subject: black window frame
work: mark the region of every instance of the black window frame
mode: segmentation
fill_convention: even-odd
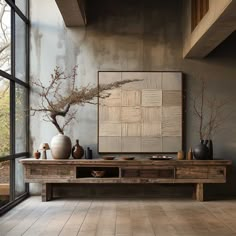
[[[25,192],[19,196],[15,196],[15,169],[17,158],[27,158],[30,156],[29,149],[29,88],[30,90],[29,81],[29,40],[30,32],[29,9],[29,0],[26,0],[26,16],[21,11],[15,4],[15,0],[5,0],[11,9],[11,74],[9,74],[4,71],[0,70],[0,76],[10,82],[10,154],[6,156],[0,157],[0,162],[5,161],[10,161],[10,198],[9,202],[4,205],[0,208],[0,215],[1,215],[29,196],[29,184],[25,184]],[[26,136],[27,140],[26,145],[26,152],[15,153],[15,131],[16,127],[15,122],[15,114],[16,106],[15,95],[15,91],[16,85],[22,85],[26,90],[26,101],[27,113],[25,118],[26,120]],[[26,65],[25,72],[26,70],[25,78],[25,82],[15,77],[15,69],[16,63],[15,56],[16,34],[16,23],[15,21],[16,15],[21,18],[25,24],[26,30],[25,40],[26,50]]]

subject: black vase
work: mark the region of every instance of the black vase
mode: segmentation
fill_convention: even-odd
[[[212,160],[213,160],[213,144],[212,140],[209,140],[208,146],[209,150],[209,158],[207,159]]]
[[[208,160],[209,158],[209,154],[210,152],[208,147],[207,146],[208,140],[202,140],[199,142],[201,143],[196,146],[195,147],[193,150],[193,154],[195,159],[198,160]]]
[[[90,147],[87,147],[86,159],[92,159],[93,158],[92,149],[91,151]]]

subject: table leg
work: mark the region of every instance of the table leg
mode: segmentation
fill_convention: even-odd
[[[42,184],[42,200],[43,202],[50,201],[52,198],[53,193],[52,188],[52,184],[50,183],[46,183]]]
[[[202,183],[197,183],[195,187],[195,196],[197,201],[204,201],[204,184]]]

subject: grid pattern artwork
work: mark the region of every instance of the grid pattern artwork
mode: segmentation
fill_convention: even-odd
[[[99,99],[98,135],[98,148],[100,153],[147,153],[176,152],[182,149],[182,72],[98,72],[98,80],[99,84],[105,84],[128,79],[141,79],[138,81],[128,83],[119,88],[109,91],[110,97],[103,99]]]

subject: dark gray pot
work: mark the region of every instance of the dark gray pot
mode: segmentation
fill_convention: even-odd
[[[207,144],[208,140],[207,142],[203,140],[202,140],[199,142],[201,143],[196,146],[195,147],[193,150],[193,154],[195,159],[198,160],[208,160],[209,158],[209,153],[210,155],[209,148],[208,149]]]

